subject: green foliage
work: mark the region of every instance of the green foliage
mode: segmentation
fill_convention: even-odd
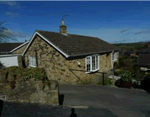
[[[115,62],[114,65],[115,70],[116,69],[120,68],[120,66],[118,62]]]
[[[115,75],[119,76],[125,72],[124,70],[119,70],[121,71],[115,71]]]
[[[123,57],[119,57],[119,67],[124,67],[125,65],[124,60],[127,58]]]
[[[0,61],[0,70],[3,66],[4,67],[2,63]]]
[[[105,78],[104,80],[104,84],[107,85],[112,85],[113,83],[111,78]],[[97,84],[102,85],[103,85],[103,81],[101,81]]]
[[[0,71],[2,74],[2,79],[5,80],[6,80],[5,77],[8,72],[9,79],[11,77],[13,77],[13,79],[15,74],[17,79],[18,80],[23,80],[25,81],[31,78],[33,78],[35,80],[47,80],[47,78],[45,70],[42,68],[21,68],[16,66],[12,66],[12,67],[5,68],[0,70]]]
[[[132,81],[133,77],[133,75],[130,71],[126,71],[122,74],[121,75],[121,80],[126,81]]]
[[[27,68],[27,70],[26,68],[24,73],[23,71],[23,78],[25,81],[31,78],[34,78],[35,82],[37,80],[46,80],[47,79],[46,75],[46,71],[45,73],[44,69],[38,68]]]

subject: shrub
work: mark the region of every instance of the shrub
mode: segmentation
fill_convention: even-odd
[[[119,63],[118,62],[114,62],[114,68],[116,69],[120,68]]]
[[[0,61],[0,69],[4,67],[4,66]]]
[[[133,77],[133,75],[130,71],[126,71],[122,74],[121,75],[121,80],[126,81],[132,81]]]
[[[24,71],[22,75],[23,77],[23,78],[25,81],[31,78],[34,78],[35,82],[37,80],[47,80],[46,73],[44,69],[40,68],[27,68],[26,70],[25,68],[25,73]]]
[[[125,63],[124,62],[124,58],[123,57],[119,57],[119,67],[124,67]]]
[[[125,72],[124,70],[116,70],[115,73],[115,75],[119,76]]]
[[[105,78],[104,80],[104,84],[107,85],[112,85],[113,83],[111,78]],[[103,85],[103,81],[101,81],[97,84],[102,85]]]
[[[16,66],[12,66],[12,67],[5,68],[0,70],[0,71],[2,74],[2,80],[6,80],[6,79],[10,81],[16,80],[14,78],[16,75],[16,79],[21,81],[25,81],[31,78],[34,78],[34,80],[47,80],[47,78],[45,70],[42,68],[21,68]],[[8,75],[8,76],[6,75],[7,73]],[[7,76],[8,78],[8,79],[6,78]]]

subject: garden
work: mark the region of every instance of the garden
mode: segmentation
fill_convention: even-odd
[[[135,65],[137,63],[137,59],[136,57],[120,56],[119,58],[119,62],[115,62],[114,65],[114,76],[118,76],[121,78],[117,80],[116,79],[114,84],[112,78],[105,78],[104,81],[104,85],[113,85],[113,84],[118,87],[123,88],[137,88],[150,89],[149,85],[150,83],[150,73],[145,74],[145,72],[140,71],[139,67]],[[102,81],[97,84],[101,85],[103,84],[103,81]],[[138,81],[141,81],[141,84],[138,83]]]
[[[137,63],[137,59],[136,57],[132,57],[122,56],[123,57],[119,57],[119,63],[115,63],[114,65],[115,69],[114,75],[122,77],[120,79],[115,82],[115,85],[119,87],[129,88],[133,87],[134,88],[138,88],[147,89],[145,90],[150,89],[150,73],[140,71],[139,67],[136,65],[135,64]],[[140,81],[141,83],[139,84],[138,82]]]

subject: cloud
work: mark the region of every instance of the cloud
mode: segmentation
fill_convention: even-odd
[[[27,34],[23,32],[14,32],[14,35],[19,38],[27,38]]]
[[[17,2],[13,1],[1,1],[0,3],[3,4],[5,4],[11,6],[18,6]]]
[[[18,16],[20,14],[11,12],[6,12],[5,15],[7,15],[11,17]]]
[[[4,29],[2,33],[5,34],[12,34],[16,37],[21,38],[26,38],[28,36],[25,32],[21,32],[13,31],[9,29],[6,29],[5,31]]]
[[[122,33],[129,31],[129,28],[125,29],[124,29],[119,32]]]
[[[134,33],[135,35],[144,34],[150,34],[150,30],[144,30],[146,31],[141,31]]]

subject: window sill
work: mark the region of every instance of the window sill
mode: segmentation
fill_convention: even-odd
[[[87,73],[92,73],[98,71],[100,69],[95,69],[97,70],[93,70],[91,71],[85,72],[85,73],[89,74]]]
[[[29,67],[35,67],[37,66],[29,65]]]
[[[115,60],[111,60],[113,61],[117,61],[117,59],[113,59]]]

